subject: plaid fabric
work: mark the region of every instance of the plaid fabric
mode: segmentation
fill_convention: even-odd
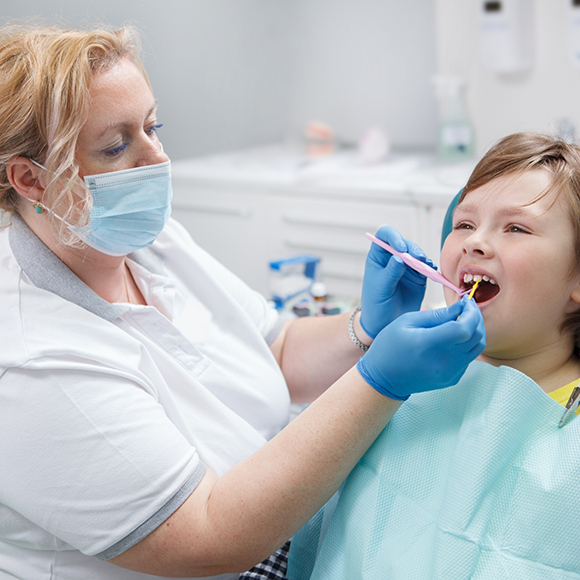
[[[240,575],[238,580],[287,580],[286,575],[290,542],[289,541],[272,555],[261,563],[255,566],[248,571]]]

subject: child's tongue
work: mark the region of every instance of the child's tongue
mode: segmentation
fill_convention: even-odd
[[[489,283],[482,280],[475,291],[474,298],[477,303],[482,303],[492,298],[499,293],[500,289],[498,285]]]

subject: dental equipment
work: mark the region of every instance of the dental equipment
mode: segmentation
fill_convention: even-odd
[[[566,405],[566,410],[558,426],[560,428],[567,422],[569,417],[576,411],[580,403],[580,383],[576,386],[572,392],[570,397]]]
[[[470,292],[469,293],[468,298],[472,299],[479,284],[481,280],[482,279],[477,279]]]
[[[395,255],[400,257],[403,261],[406,264],[416,271],[422,274],[428,278],[445,286],[456,292],[460,297],[470,291],[469,289],[463,290],[452,283],[436,270],[428,265],[407,253],[397,251],[389,245],[373,235],[367,232],[366,235],[371,241]],[[474,288],[470,290],[473,292]]]

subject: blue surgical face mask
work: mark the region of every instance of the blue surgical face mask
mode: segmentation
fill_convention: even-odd
[[[151,245],[162,231],[170,216],[172,193],[170,161],[163,163],[84,177],[85,183],[91,194],[93,202],[89,225],[82,227],[67,224],[70,230],[77,234],[86,244],[103,253],[114,256],[122,256]],[[33,161],[38,166],[45,168]]]

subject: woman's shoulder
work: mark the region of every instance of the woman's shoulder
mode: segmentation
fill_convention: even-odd
[[[58,360],[66,366],[68,361],[92,361],[102,365],[106,360],[116,358],[120,349],[131,349],[129,337],[116,326],[84,308],[32,283],[22,271],[12,270],[4,271],[0,279],[0,302],[3,306],[0,310],[0,328],[9,330],[0,332],[0,370],[15,367],[53,365],[53,361]]]

